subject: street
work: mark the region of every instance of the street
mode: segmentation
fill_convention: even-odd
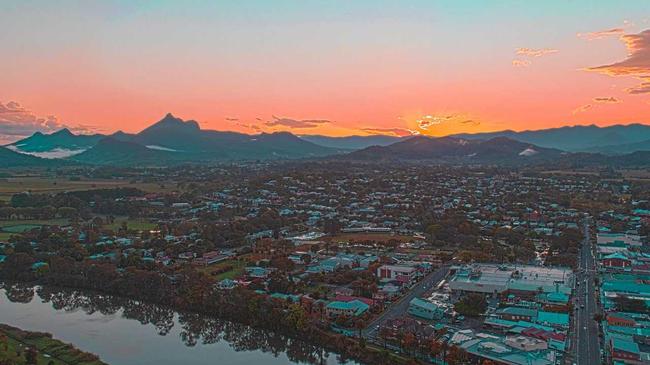
[[[576,291],[575,296],[576,300],[575,305],[577,309],[574,322],[577,330],[574,347],[575,361],[576,364],[600,364],[599,332],[598,328],[599,324],[594,320],[594,316],[598,311],[597,299],[595,295],[594,281],[596,268],[595,267],[593,250],[590,241],[590,230],[588,220],[584,220],[584,239],[579,257],[578,270],[576,277]]]
[[[409,303],[413,298],[422,296],[426,291],[430,290],[440,282],[447,274],[449,270],[449,265],[443,265],[443,266],[427,275],[412,288],[398,302],[394,303],[379,316],[370,323],[363,332],[363,336],[367,338],[373,338],[377,336],[378,327],[383,323],[388,320],[406,315],[408,309]]]

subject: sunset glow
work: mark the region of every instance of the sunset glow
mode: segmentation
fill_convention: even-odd
[[[0,2],[2,55],[0,59],[0,132],[5,142],[38,130],[49,131],[65,126],[84,132],[137,132],[170,112],[185,119],[197,120],[202,128],[256,133],[286,130],[299,134],[351,135],[382,134],[398,135],[421,134],[438,136],[466,132],[537,129],[569,125],[649,123],[650,111],[650,3],[646,1],[625,1],[595,8],[590,1],[499,2],[437,1],[380,2],[371,1],[266,1],[208,2],[188,8],[177,2],[158,1],[146,4],[134,2],[21,2]]]

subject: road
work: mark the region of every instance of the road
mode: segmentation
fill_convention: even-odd
[[[593,319],[598,310],[598,306],[597,299],[595,295],[595,286],[594,279],[596,272],[593,249],[590,240],[591,234],[589,226],[589,220],[584,220],[584,234],[585,238],[582,245],[579,256],[579,269],[577,275],[576,280],[579,285],[576,285],[576,305],[577,309],[575,323],[577,329],[574,348],[576,359],[575,363],[579,365],[596,364],[601,362],[600,356],[598,323]]]
[[[379,316],[370,323],[362,333],[363,337],[370,338],[378,337],[377,336],[378,327],[383,323],[388,320],[400,317],[406,314],[411,300],[416,297],[421,297],[426,291],[430,290],[441,281],[442,281],[449,271],[449,265],[445,265],[430,273],[424,278],[412,287],[409,292],[398,301],[394,303]]]

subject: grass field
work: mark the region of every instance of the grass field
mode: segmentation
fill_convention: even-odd
[[[113,223],[104,225],[104,228],[110,229],[116,231],[120,229],[123,222],[126,222],[128,231],[129,230],[144,231],[156,229],[158,224],[152,223],[145,219],[131,219],[124,217],[116,217]]]
[[[213,272],[218,270],[226,266],[232,266],[232,270],[214,276],[215,280],[220,281],[226,279],[234,279],[238,277],[243,274],[246,263],[244,260],[240,260],[232,259],[233,260],[228,260],[212,265],[199,269],[209,275]]]
[[[147,192],[162,192],[175,190],[175,184],[169,184],[164,186],[154,183],[132,183],[127,180],[100,179],[73,181],[63,178],[51,178],[43,177],[28,176],[24,177],[18,177],[4,178],[0,179],[0,200],[9,201],[12,195],[23,192],[42,193],[55,193],[71,191],[77,191],[124,187],[132,187],[140,189]]]
[[[6,360],[10,364],[15,364],[19,365],[28,364],[25,357],[26,348],[34,348],[38,350],[37,365],[106,365],[93,355],[81,351],[68,344],[66,344],[43,334],[23,331],[19,329],[4,325],[0,325],[0,334],[6,337],[6,349],[4,344],[0,344],[0,362]]]

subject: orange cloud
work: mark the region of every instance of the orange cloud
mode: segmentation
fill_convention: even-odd
[[[597,97],[593,98],[593,100],[594,102],[604,104],[608,104],[619,103],[620,101],[620,100],[614,97]]]
[[[638,79],[642,80],[642,83],[636,86],[625,89],[627,90],[625,91],[631,94],[641,94],[650,93],[650,76],[641,76],[643,77],[638,77]]]
[[[628,57],[621,61],[606,65],[587,68],[588,71],[596,72],[611,76],[634,76],[644,81],[638,86],[626,89],[627,92],[633,94],[641,94],[650,92],[650,29],[637,34],[629,34],[619,37],[625,44],[628,51]]]
[[[308,119],[302,120],[287,118],[283,118],[272,116],[273,120],[265,122],[264,124],[269,127],[281,126],[286,127],[300,129],[313,128],[317,127],[322,124],[328,124],[332,122],[324,119]]]
[[[559,52],[557,49],[543,48],[544,49],[524,48],[517,48],[516,50],[516,54],[524,56],[533,57],[539,57]]]
[[[628,57],[621,61],[607,65],[591,67],[586,70],[590,71],[597,72],[611,76],[643,76],[650,75],[650,30],[646,30],[638,34],[629,34],[619,37],[626,45],[628,52]]]
[[[403,128],[363,128],[362,131],[372,134],[377,134],[392,135],[400,137],[403,137],[412,135],[416,135],[421,134],[417,131]]]
[[[591,104],[586,104],[574,110],[573,110],[572,114],[576,115],[577,114],[585,112],[594,106]]]
[[[589,40],[601,39],[606,37],[615,36],[620,36],[626,31],[622,28],[612,28],[605,30],[592,32],[582,33],[577,33],[577,37]]]
[[[527,60],[515,59],[512,61],[512,65],[515,67],[528,67],[531,63],[531,61]]]

